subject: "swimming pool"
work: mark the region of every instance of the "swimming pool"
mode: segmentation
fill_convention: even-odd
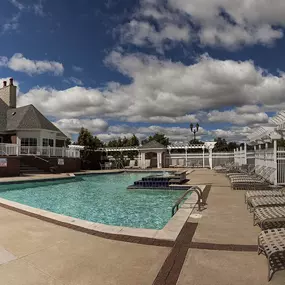
[[[131,185],[137,180],[150,174],[151,173],[122,173],[118,174],[112,174],[79,176],[71,179],[51,181],[32,182],[16,184],[4,184],[0,185],[0,197],[9,200],[13,201],[33,207],[89,221],[110,225],[140,228],[158,229],[162,229],[171,217],[171,209],[175,201],[185,192],[178,190],[153,190],[149,189],[143,190],[127,190],[127,186]]]

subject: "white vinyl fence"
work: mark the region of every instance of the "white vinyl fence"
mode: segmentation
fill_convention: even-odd
[[[232,152],[213,152],[212,155],[208,152],[198,152],[196,153],[172,153],[167,155],[165,159],[166,159],[165,164],[166,166],[170,166],[193,167],[210,167],[211,163],[210,164],[210,160],[212,160],[212,167],[213,167],[230,163],[234,163],[234,153]]]
[[[275,154],[274,148],[269,148],[267,149],[259,149],[252,152],[246,152],[243,150],[235,150],[235,163],[239,165],[245,164],[245,160],[248,162],[246,164],[263,167],[261,166],[270,167],[276,170],[270,175],[269,180],[272,183],[276,185],[285,184],[285,148],[278,148]]]
[[[285,184],[285,149],[283,148],[278,148],[277,153],[277,180],[278,184]]]

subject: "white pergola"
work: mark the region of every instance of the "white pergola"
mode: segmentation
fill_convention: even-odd
[[[166,147],[167,150],[170,151],[173,149],[186,149],[184,150],[193,149],[203,149],[212,150],[214,147],[216,143],[217,142],[206,142],[203,144],[194,144],[190,145],[185,143],[186,144],[172,144]],[[138,151],[140,150],[140,146],[136,146],[132,147],[111,147],[99,148],[100,151],[111,152],[115,152],[134,151]]]
[[[139,155],[142,165],[145,165],[145,154],[149,152],[153,152],[157,153],[157,166],[158,168],[162,168],[162,156],[164,152],[168,151],[170,155],[172,150],[182,149],[185,150],[185,158],[187,161],[187,154],[189,149],[201,149],[203,152],[203,156],[205,150],[209,150],[209,160],[210,168],[212,168],[212,150],[217,142],[206,142],[203,144],[192,144],[190,145],[186,143],[180,143],[172,144],[166,147],[162,146],[158,147],[145,147],[141,146],[129,147],[112,147],[100,148],[99,150],[107,152],[105,153],[112,152],[119,152],[123,153],[125,151],[138,151]]]
[[[268,143],[274,142],[274,144],[276,144],[276,140],[281,139],[281,134],[277,131],[275,127],[260,127],[260,128],[248,136],[248,137],[250,144],[254,145],[255,150],[257,145],[261,148],[261,145],[265,144],[265,148],[268,148]]]
[[[284,135],[285,133],[285,111],[282,111],[278,112],[276,116],[271,118],[270,118],[269,122],[275,125],[275,130],[282,135]]]

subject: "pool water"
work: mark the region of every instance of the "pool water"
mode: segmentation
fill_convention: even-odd
[[[143,177],[150,175],[150,173],[124,173],[120,174],[114,174],[96,175],[80,176],[67,180],[47,181],[0,185],[0,197],[34,207],[77,218],[99,223],[111,225],[141,228],[160,229],[164,227],[171,217],[171,209],[175,202],[185,192],[178,190],[153,190],[149,189],[139,190],[127,190],[127,187]]]

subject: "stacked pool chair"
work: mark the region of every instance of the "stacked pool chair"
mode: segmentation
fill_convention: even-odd
[[[274,189],[259,191],[247,191],[245,194],[245,202],[249,211],[253,213],[253,224],[259,226],[262,230],[258,237],[258,254],[262,254],[267,258],[268,268],[268,281],[271,280],[275,272],[285,269],[285,188],[277,187]]]
[[[275,169],[270,167],[262,167],[262,169],[259,169],[258,174],[256,172],[252,174],[253,173],[243,174],[237,174],[228,176],[233,190],[259,190],[268,189],[270,186],[269,180],[271,175],[274,173]]]

